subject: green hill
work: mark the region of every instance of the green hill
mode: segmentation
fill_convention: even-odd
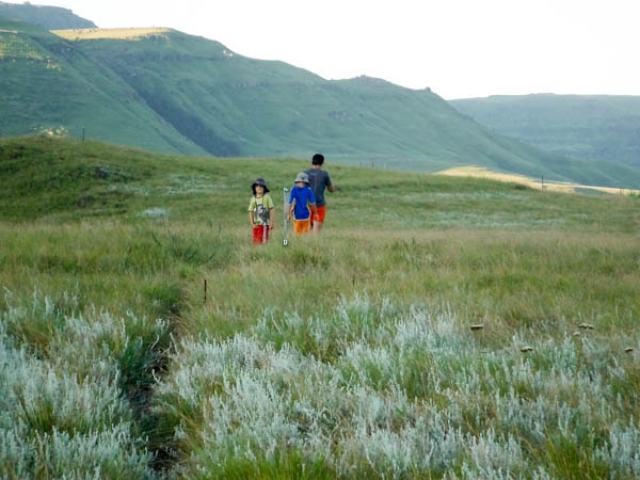
[[[432,172],[457,166],[478,165],[495,171],[625,189],[640,187],[640,169],[575,161],[554,153],[547,153],[495,133],[454,109],[451,105],[428,89],[419,91],[403,88],[379,79],[365,77],[331,82],[310,72],[280,62],[255,60],[235,53],[217,42],[168,29],[68,30],[52,33],[0,18],[0,88],[9,100],[0,104],[0,135],[7,136],[41,132],[93,139],[159,152],[222,157],[281,157],[308,158],[314,151],[321,151],[334,162],[354,165],[365,164],[388,169]]]
[[[640,97],[626,96],[586,96],[539,94],[524,96],[495,96],[484,98],[454,100],[450,102],[456,109],[495,131],[523,141],[546,151],[581,159],[603,162],[613,162],[640,167],[640,142],[637,135],[640,130]]]
[[[308,156],[310,148],[331,152],[331,157],[353,162],[374,161],[379,165],[412,166],[422,163],[429,168],[477,162],[494,166],[501,161],[517,161],[511,151],[513,144],[504,145],[474,123],[460,116],[442,99],[429,91],[416,91],[402,88],[381,80],[364,77],[346,81],[327,81],[307,71],[279,62],[260,61],[238,55],[217,42],[175,32],[164,32],[141,37],[136,42],[126,39],[88,39],[75,42],[79,49],[117,73],[151,106],[177,129],[216,156]]]
[[[4,20],[0,16],[0,88],[4,94],[1,106],[0,135],[4,136],[46,132],[51,134],[66,135],[81,138],[84,131],[87,137],[99,138],[104,141],[143,148],[188,153],[204,153],[200,149],[169,126],[139,98],[135,91],[109,69],[89,58],[72,44],[51,33],[23,23]]]

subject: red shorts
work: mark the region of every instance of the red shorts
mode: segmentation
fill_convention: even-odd
[[[316,214],[313,218],[313,222],[323,223],[325,219],[326,211],[326,205],[322,205],[324,206],[320,206],[316,207]]]
[[[260,244],[267,243],[269,237],[270,227],[266,225],[257,225],[253,227],[253,244]]]

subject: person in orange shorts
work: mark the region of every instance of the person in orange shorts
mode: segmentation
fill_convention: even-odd
[[[288,202],[289,206],[287,214],[287,222],[293,215],[294,220],[293,225],[293,231],[295,235],[299,235],[309,233],[311,226],[311,216],[316,214],[316,200],[312,190],[309,186],[309,180],[306,173],[302,172],[297,175],[295,180],[295,184],[291,189]]]
[[[324,195],[325,189],[332,193],[338,190],[337,186],[333,185],[329,173],[323,170],[324,156],[319,153],[315,153],[312,158],[312,164],[311,168],[305,171],[309,179],[309,184],[314,193],[316,199],[317,213],[312,219],[312,229],[314,233],[319,233],[325,220],[326,208],[326,204]]]

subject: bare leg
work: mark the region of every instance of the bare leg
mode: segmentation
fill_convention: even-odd
[[[314,221],[313,224],[313,233],[316,234],[320,233],[321,230],[323,225],[323,222]]]

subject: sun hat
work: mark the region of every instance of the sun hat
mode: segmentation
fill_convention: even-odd
[[[309,179],[307,174],[303,172],[302,172],[297,175],[295,180],[294,183],[300,182],[309,183]]]
[[[255,196],[256,191],[255,188],[258,184],[259,185],[264,187],[264,193],[268,193],[270,191],[267,186],[266,181],[262,178],[258,178],[253,182],[252,187],[252,189]]]

